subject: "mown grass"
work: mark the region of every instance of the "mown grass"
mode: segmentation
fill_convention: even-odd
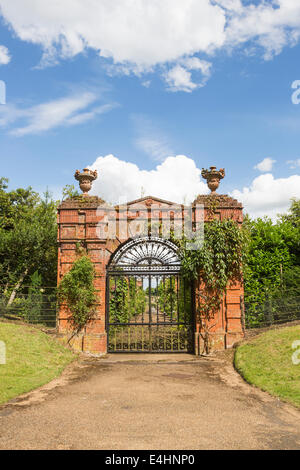
[[[0,341],[4,342],[6,346],[6,364],[0,364],[0,404],[5,402],[23,393],[28,392],[50,381],[61,373],[67,365],[75,359],[76,355],[45,333],[33,327],[0,322]]]
[[[292,363],[292,355],[295,351],[292,347],[292,343],[296,340],[300,340],[300,325],[275,330],[271,330],[238,347],[235,354],[235,366],[248,383],[255,385],[265,391],[297,406],[300,407],[300,364],[296,365]]]

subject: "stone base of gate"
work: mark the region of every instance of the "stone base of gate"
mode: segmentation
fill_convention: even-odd
[[[76,352],[82,352],[90,355],[99,357],[107,354],[107,333],[96,334],[92,334],[80,333],[72,338],[69,344],[72,349]],[[70,335],[64,333],[58,335],[58,340],[67,345]]]
[[[225,350],[223,349],[233,348],[234,344],[238,342],[244,338],[244,334],[241,332],[226,332],[222,333],[210,333],[209,339],[210,343],[210,352]],[[206,354],[205,347],[205,343],[203,338],[199,332],[195,332],[195,355],[202,355]]]
[[[90,355],[99,357],[107,354],[107,333],[97,334],[81,334],[76,335],[71,339],[70,344],[71,348],[76,352],[84,353]],[[225,333],[210,333],[210,351],[213,352],[231,348],[238,342],[244,338],[244,334],[240,332],[229,332]],[[195,333],[195,345],[194,354],[198,356],[206,354],[204,340],[200,333]],[[69,337],[67,334],[59,334],[58,338],[62,343],[67,344]]]

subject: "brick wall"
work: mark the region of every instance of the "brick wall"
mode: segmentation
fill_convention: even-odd
[[[75,350],[83,351],[91,354],[100,355],[106,354],[107,347],[105,298],[106,292],[106,267],[112,255],[121,243],[126,242],[130,237],[130,231],[125,229],[126,222],[130,220],[131,228],[138,230],[143,226],[147,228],[152,224],[152,229],[158,229],[159,222],[170,220],[170,215],[173,224],[180,226],[185,208],[181,205],[155,198],[148,197],[129,203],[125,206],[111,207],[105,204],[103,200],[97,197],[90,196],[77,200],[64,200],[58,209],[58,284],[66,272],[70,269],[76,257],[76,249],[79,243],[86,249],[94,265],[96,274],[95,281],[99,302],[97,306],[97,318],[87,326],[83,332],[72,339],[71,343]],[[240,301],[243,294],[243,285],[233,285],[229,283],[226,295],[221,306],[220,310],[212,321],[211,336],[211,342],[213,349],[220,349],[229,347],[243,336]],[[191,207],[193,223],[197,222],[197,204],[202,204],[204,208],[204,219],[208,224],[213,216],[221,220],[230,218],[241,224],[243,219],[241,203],[227,196],[214,196],[218,206],[212,216],[211,205],[211,196],[198,196]],[[61,338],[64,342],[71,334],[70,324],[68,321],[69,313],[63,304],[60,309],[58,320],[58,331]],[[203,351],[203,342],[199,320],[196,317],[195,334],[195,353],[200,355]],[[113,239],[108,239],[105,234],[116,220],[116,227]],[[196,285],[196,290],[204,286]]]

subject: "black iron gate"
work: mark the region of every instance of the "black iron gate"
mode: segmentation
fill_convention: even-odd
[[[176,246],[171,242],[157,238],[146,237],[133,240],[127,243],[118,250],[108,267],[107,274],[106,306],[107,318],[108,352],[189,352],[193,350],[194,325],[193,320],[193,292],[190,284],[180,276],[180,261],[177,255]]]

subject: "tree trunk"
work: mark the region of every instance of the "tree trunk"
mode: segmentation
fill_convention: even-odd
[[[5,285],[4,292],[3,291],[4,296],[5,296],[7,292],[9,287],[10,277],[9,278],[10,273],[10,269],[8,267],[7,272],[7,274],[8,280]]]
[[[27,267],[20,277],[15,287],[12,292],[8,301],[7,306],[8,307],[11,305],[15,298],[17,291],[20,287],[23,282],[23,281],[25,277],[28,273],[29,269]]]

